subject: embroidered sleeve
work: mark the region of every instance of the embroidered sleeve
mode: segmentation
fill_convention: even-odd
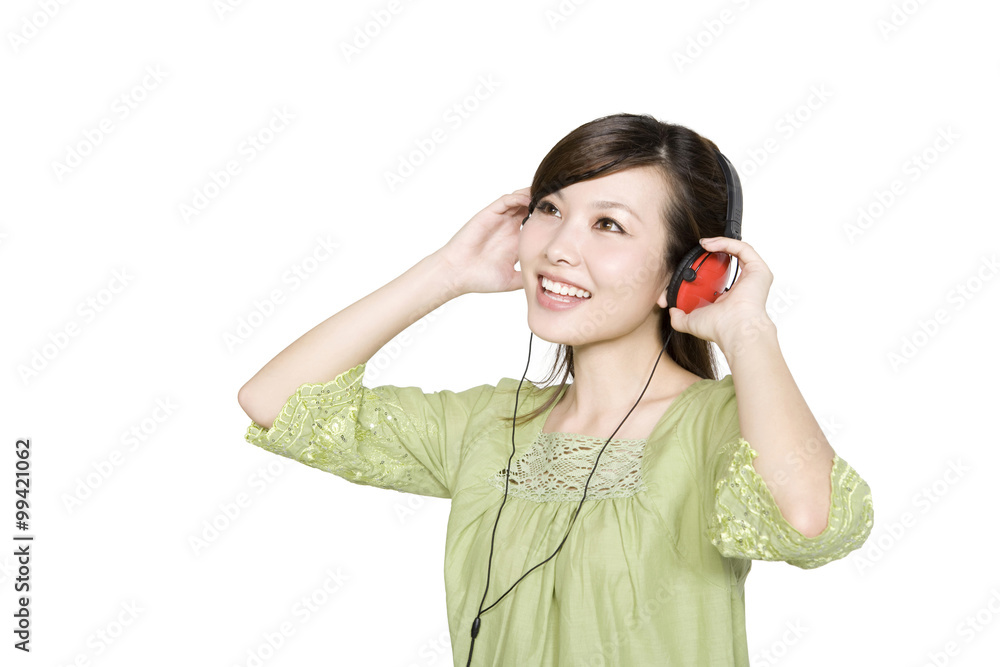
[[[450,498],[461,457],[461,447],[471,412],[482,396],[493,387],[485,385],[457,393],[446,391],[427,394],[415,387],[380,386],[368,389],[362,382],[365,367],[364,362],[324,384],[302,384],[288,400],[269,430],[251,421],[245,436],[246,441],[269,451],[341,477],[351,482],[421,495]]]
[[[714,393],[706,398],[707,439],[706,460],[708,482],[706,502],[708,516],[707,537],[723,556],[732,558],[783,561],[804,569],[812,569],[841,558],[863,545],[873,527],[873,506],[870,487],[848,463],[835,454],[830,478],[831,500],[827,528],[816,537],[805,537],[784,518],[764,480],[752,465],[758,454],[742,436],[739,426],[738,408],[731,376],[727,376]]]
[[[756,471],[751,461],[759,455],[745,439],[739,437],[721,449],[720,455],[729,462],[715,485],[715,512],[710,521],[709,538],[722,554],[728,557],[788,562],[803,569],[815,568],[843,557],[863,544],[870,533],[873,525],[873,508],[870,488],[851,466],[835,454],[831,476],[831,504],[827,528],[815,537],[806,537],[788,523],[781,513],[762,477]]]

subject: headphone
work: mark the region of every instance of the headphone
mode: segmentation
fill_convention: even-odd
[[[686,313],[713,302],[735,283],[736,273],[727,287],[726,283],[733,256],[723,252],[707,252],[699,245],[689,250],[678,264],[667,287],[668,307],[677,307]],[[595,472],[601,455],[621,426],[639,403],[674,332],[671,328],[653,368],[650,377],[636,402],[599,452],[593,468],[584,487],[583,496],[571,519],[566,534],[554,552],[547,558],[526,571],[514,584],[489,607],[483,608],[488,591],[495,537],[500,515],[507,498],[511,463],[515,454],[514,429],[512,424],[512,451],[505,470],[506,478],[504,497],[499,509],[493,530],[488,564],[486,588],[471,628],[471,641],[467,667],[471,665],[473,649],[481,624],[481,615],[499,603],[528,574],[554,557],[561,549],[567,538],[585,499],[590,480]],[[725,178],[727,193],[727,206],[724,236],[741,241],[742,191],[738,176],[731,162],[720,151],[715,151],[716,157]],[[532,332],[529,338],[528,361],[515,397],[514,415],[516,420],[518,397],[530,363]],[[521,225],[531,216],[530,212]]]
[[[732,256],[723,252],[706,252],[701,246],[696,246],[685,254],[674,273],[667,289],[668,307],[678,307],[687,314],[696,308],[713,302],[723,293],[728,290],[727,282]],[[727,189],[727,207],[724,236],[741,241],[742,191],[739,179],[732,165],[726,157],[717,151],[716,157],[725,177]]]

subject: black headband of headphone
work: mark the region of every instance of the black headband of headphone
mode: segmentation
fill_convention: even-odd
[[[717,160],[723,172],[727,186],[728,200],[724,236],[741,241],[741,224],[743,204],[740,180],[732,164],[721,152],[716,151]]]

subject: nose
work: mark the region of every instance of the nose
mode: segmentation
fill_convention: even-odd
[[[563,220],[553,226],[549,239],[545,246],[544,253],[547,260],[553,264],[561,261],[570,265],[578,264],[580,254],[581,240],[579,236],[582,225],[578,224],[574,225],[568,220]]]

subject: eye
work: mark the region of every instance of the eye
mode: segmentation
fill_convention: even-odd
[[[604,222],[608,222],[616,226],[619,231],[614,233],[625,233],[625,231],[618,222],[610,218],[604,217],[606,218],[602,218],[598,221],[598,225]]]
[[[537,205],[535,210],[547,215],[551,215],[553,211],[558,214],[559,212],[557,208],[547,200],[543,200]],[[610,229],[607,230],[617,234],[625,234],[626,232],[624,228],[615,220],[611,218],[605,217],[597,221],[598,225],[607,222],[617,227],[617,231]]]
[[[537,205],[535,209],[547,214],[551,211],[558,211],[551,203],[546,200],[544,200]]]

